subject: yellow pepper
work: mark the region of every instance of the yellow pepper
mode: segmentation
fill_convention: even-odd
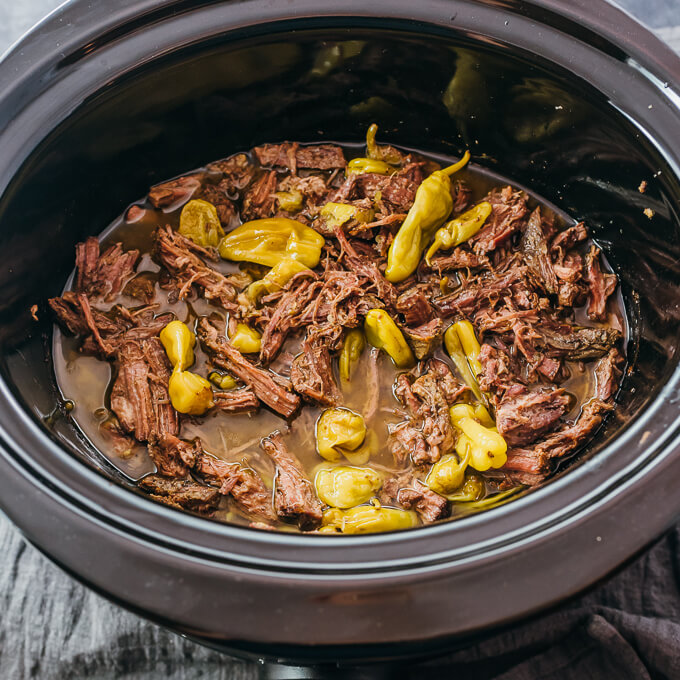
[[[237,323],[236,330],[229,338],[232,345],[242,353],[246,354],[259,352],[261,347],[261,334],[257,331],[242,323]]]
[[[329,228],[333,229],[341,226],[352,219],[356,219],[358,222],[365,223],[369,222],[374,218],[375,212],[373,209],[361,209],[354,205],[332,202],[328,202],[323,206],[319,212],[319,219]]]
[[[188,371],[182,371],[175,368],[170,378],[168,387],[170,399],[173,406],[178,412],[191,415],[201,415],[214,405],[212,388],[209,382],[201,376]]]
[[[293,190],[291,191],[286,191],[276,192],[275,195],[278,200],[278,204],[281,209],[287,212],[295,213],[300,211],[302,209],[303,201],[303,196],[301,192],[297,190]]]
[[[262,295],[266,293],[272,293],[281,290],[290,279],[297,274],[306,271],[310,271],[309,268],[299,261],[289,258],[285,258],[278,263],[260,280],[254,282],[247,288],[246,292],[248,296],[252,301],[256,301]]]
[[[322,526],[320,530],[324,533],[333,533],[354,534],[373,533],[411,528],[420,524],[416,512],[383,507],[376,505],[363,505],[345,510],[337,508],[330,508],[323,513]]]
[[[458,371],[465,382],[470,387],[477,398],[481,400],[483,397],[476,378],[477,374],[481,373],[481,365],[478,359],[480,348],[471,325],[468,321],[460,321],[451,325],[444,334],[444,343],[447,350]],[[471,354],[466,353],[466,347],[471,350]],[[471,371],[471,365],[475,372]]]
[[[200,199],[193,199],[186,203],[181,212],[180,216],[179,233],[203,247],[216,247],[224,234],[216,209],[211,203]]]
[[[349,331],[345,337],[339,359],[339,371],[341,379],[349,382],[353,366],[357,363],[365,347],[366,343],[363,332],[360,329],[356,328]]]
[[[332,408],[324,410],[316,422],[317,451],[325,460],[334,461],[340,460],[343,450],[353,451],[359,448],[366,438],[366,427],[363,417],[346,408]]]
[[[216,371],[214,371],[209,374],[208,378],[211,383],[223,390],[233,389],[238,385],[237,381],[230,375],[226,374],[221,374]]]
[[[462,159],[457,163],[444,169],[433,172],[418,187],[414,202],[388,250],[388,262],[385,275],[390,282],[399,282],[407,278],[416,270],[423,252],[435,231],[444,221],[451,212],[453,205],[450,176],[465,166],[471,156],[467,151]]]
[[[480,203],[456,218],[450,221],[436,232],[434,241],[426,253],[425,259],[429,266],[432,257],[439,248],[449,249],[455,247],[466,241],[477,233],[481,228],[492,211],[492,207],[490,203],[485,201]]]
[[[376,471],[370,468],[361,468],[345,466],[321,469],[316,475],[315,484],[317,494],[321,501],[332,507],[341,508],[348,508],[360,505],[369,500],[382,484],[382,478]]]
[[[463,483],[465,475],[465,470],[468,464],[468,458],[464,457],[460,459],[455,454],[446,454],[438,461],[433,465],[426,479],[427,486],[433,491],[442,495],[450,494],[460,487]]]
[[[367,131],[366,138],[367,158],[379,160],[393,165],[402,163],[402,156],[397,150],[390,146],[379,146],[375,140],[379,128],[374,122],[369,127]]]
[[[495,428],[496,424],[495,422],[484,405],[480,403],[476,403],[473,408],[474,413],[474,417],[483,425],[490,428]]]
[[[173,320],[164,327],[160,333],[160,340],[173,367],[183,370],[191,366],[194,362],[194,356],[193,349],[196,343],[195,336],[185,324],[178,320]]]
[[[461,457],[468,457],[470,466],[479,471],[485,471],[492,467],[499,468],[507,462],[507,444],[501,435],[494,429],[485,426],[476,420],[473,407],[468,404],[458,404],[451,407],[449,412],[452,424],[462,432],[457,441],[456,450]]]
[[[395,168],[391,166],[383,161],[369,158],[359,157],[348,162],[346,169],[346,175],[370,173],[385,175],[395,172]]]
[[[318,264],[322,248],[325,242],[324,238],[313,229],[293,219],[279,217],[255,220],[242,224],[224,237],[219,246],[219,252],[222,258],[237,261],[245,261],[273,267],[285,258],[293,259],[312,269]]]
[[[379,444],[378,437],[374,430],[368,430],[363,443],[357,448],[351,451],[342,448],[342,452],[345,458],[353,465],[365,465],[371,457],[377,453]]]
[[[485,489],[485,485],[483,477],[475,472],[473,472],[468,468],[465,475],[465,479],[461,487],[455,493],[444,495],[449,501],[457,503],[463,503],[477,501],[484,495]]]
[[[364,329],[366,338],[371,345],[383,350],[390,356],[397,367],[405,368],[414,364],[415,360],[412,352],[400,329],[386,311],[382,309],[371,309],[365,317]]]
[[[166,325],[160,333],[160,338],[173,369],[168,386],[169,394],[172,405],[178,412],[193,415],[201,415],[213,406],[213,392],[210,384],[205,378],[185,370],[194,363],[194,357],[193,348],[196,342],[195,336],[184,323],[176,320]]]

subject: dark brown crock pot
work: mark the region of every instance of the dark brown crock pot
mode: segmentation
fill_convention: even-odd
[[[677,519],[680,511],[679,335],[680,315],[680,60],[625,14],[600,0],[385,0],[371,4],[358,0],[223,1],[127,0],[110,3],[75,0],[50,16],[11,50],[0,66],[0,235],[1,253],[0,506],[34,544],[65,569],[101,593],[148,618],[221,649],[276,658],[357,661],[427,653],[548,608],[593,584],[649,543]],[[401,533],[337,538],[260,532],[201,519],[149,502],[95,451],[60,410],[49,354],[51,325],[43,300],[60,291],[72,268],[74,243],[100,230],[154,182],[261,142],[288,139],[358,141],[371,120],[379,120],[384,141],[452,155],[470,147],[475,163],[530,187],[576,218],[587,221],[619,277],[631,317],[630,368],[616,414],[575,466],[545,487],[504,507],[458,521]],[[40,302],[39,323],[31,321],[29,307]]]

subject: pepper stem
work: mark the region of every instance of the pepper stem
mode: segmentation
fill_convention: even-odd
[[[441,172],[448,176],[452,175],[464,167],[468,162],[470,158],[470,153],[467,149],[462,158],[456,163],[441,170]]]

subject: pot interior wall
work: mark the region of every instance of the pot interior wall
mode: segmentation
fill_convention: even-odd
[[[353,30],[308,30],[231,42],[204,44],[165,56],[135,70],[119,81],[102,83],[102,89],[48,136],[22,169],[0,202],[0,245],[7,261],[1,273],[0,330],[6,351],[2,369],[23,404],[81,459],[116,474],[81,438],[67,418],[50,417],[59,401],[49,360],[50,322],[44,299],[60,292],[73,266],[74,244],[88,235],[99,233],[129,202],[145,194],[151,184],[258,143],[288,139],[360,142],[369,123],[378,121],[382,140],[436,153],[457,154],[470,147],[476,162],[530,187],[576,218],[585,220],[619,276],[632,323],[629,353],[632,369],[625,383],[618,410],[590,451],[594,452],[651,401],[675,367],[680,317],[680,225],[673,206],[680,205],[679,186],[652,143],[595,91],[565,73],[503,47],[404,32],[364,28]],[[40,323],[32,322],[28,310],[38,302]],[[650,183],[645,195],[637,191],[642,179]],[[642,213],[649,206],[656,213],[652,221]]]

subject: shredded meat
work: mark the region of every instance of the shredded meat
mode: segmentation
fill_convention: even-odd
[[[219,493],[226,496],[231,496],[236,503],[247,515],[267,520],[274,520],[275,516],[273,511],[271,494],[267,489],[259,475],[253,470],[236,463],[230,463],[201,452],[196,458],[195,469],[196,474],[208,483],[219,487]]]
[[[211,355],[213,363],[236,377],[250,387],[258,399],[275,411],[287,418],[292,416],[300,406],[300,398],[289,390],[285,380],[253,365],[235,348],[230,344],[226,338],[208,318],[203,318],[198,322],[197,333],[203,348]]]
[[[185,176],[155,186],[150,189],[148,196],[150,201],[155,208],[165,208],[180,204],[188,201],[200,185],[200,178],[193,176]]]
[[[76,274],[75,291],[86,294],[90,299],[103,299],[107,301],[113,300],[123,288],[126,282],[133,275],[139,256],[139,250],[124,251],[120,242],[106,249],[100,256],[99,240],[94,237],[90,237],[84,242],[76,245]]]
[[[259,407],[260,401],[251,389],[246,388],[233,391],[217,391],[213,394],[216,409],[228,413],[247,413],[256,411]]]
[[[244,221],[267,218],[273,216],[275,212],[276,202],[275,191],[276,193],[277,177],[276,172],[272,170],[264,173],[247,189],[242,198],[241,215]]]
[[[397,463],[403,465],[410,458],[415,465],[422,465],[436,462],[442,455],[451,451],[455,442],[455,436],[450,420],[448,410],[467,388],[457,381],[446,364],[438,359],[431,359],[427,364],[425,372],[419,377],[405,373],[396,378],[395,395],[407,410],[409,415],[405,421],[391,427],[388,445]]]
[[[431,356],[436,349],[440,347],[445,328],[443,320],[438,317],[424,324],[414,328],[404,327],[403,332],[413,351],[416,359],[421,360]]]
[[[403,315],[405,324],[409,326],[419,326],[428,323],[433,317],[435,312],[428,298],[426,287],[416,285],[403,292],[397,299],[395,305],[396,310]]]
[[[557,278],[551,262],[548,250],[548,242],[543,229],[540,208],[536,208],[531,214],[522,237],[521,248],[524,260],[528,267],[542,283],[546,291],[551,294],[556,293],[558,286]]]
[[[151,458],[156,466],[157,470],[160,475],[171,477],[183,477],[187,475],[190,469],[194,466],[197,454],[202,450],[199,442],[187,442],[183,441],[173,434],[165,433],[159,436],[155,442],[149,444],[148,450]]]
[[[318,527],[321,522],[323,506],[317,497],[312,484],[306,475],[299,461],[287,448],[280,433],[276,431],[261,441],[264,452],[275,462],[277,472],[275,494],[275,508],[278,516],[283,519],[295,521],[301,529],[306,530]]]
[[[389,478],[384,482],[381,497],[383,504],[398,504],[408,510],[415,510],[421,517],[424,523],[431,523],[449,516],[450,512],[449,504],[445,498],[434,492],[421,481],[413,478],[411,474],[407,472]]]
[[[294,390],[310,402],[324,406],[335,406],[341,403],[342,396],[334,375],[329,349],[322,339],[308,334],[302,345],[300,354],[293,360],[291,368],[291,380]]]
[[[285,142],[281,144],[267,144],[253,148],[253,153],[262,166],[269,167],[281,167],[290,169],[293,174],[297,174],[297,168],[328,170],[333,169],[344,169],[346,164],[343,152],[340,147],[328,144],[316,145],[300,145],[296,143]]]
[[[508,242],[511,236],[519,231],[524,227],[528,211],[526,193],[519,191],[514,191],[512,187],[508,186],[500,190],[494,190],[484,199],[492,204],[492,212],[482,229],[470,239],[469,243],[476,254],[485,254]]]
[[[193,287],[198,287],[206,300],[217,303],[227,311],[237,311],[236,296],[236,287],[232,281],[207,265],[203,259],[215,259],[215,254],[167,227],[157,229],[154,235],[154,259],[174,277],[180,300],[186,298]]]
[[[586,280],[588,284],[590,297],[587,311],[589,318],[599,321],[606,321],[606,306],[608,298],[613,294],[617,286],[617,277],[613,274],[606,274],[602,272],[599,261],[600,250],[595,246],[591,246],[586,261]]]
[[[597,383],[596,396],[605,403],[615,395],[621,381],[622,371],[621,367],[624,362],[624,358],[616,348],[612,348],[607,355],[599,360],[595,369],[595,374]]]
[[[163,435],[176,435],[179,430],[178,415],[170,403],[168,391],[168,382],[170,375],[170,365],[160,340],[155,337],[140,341],[126,340],[121,344],[118,354],[119,363],[118,374],[112,388],[110,400],[112,409],[116,415],[124,431],[132,433],[137,440],[154,442]]]
[[[561,389],[538,390],[528,391],[523,385],[515,385],[505,393],[496,410],[496,422],[499,432],[510,446],[524,446],[533,442],[557,425],[561,416],[565,414],[569,408],[570,401],[568,395]]]
[[[188,510],[202,514],[208,514],[215,510],[219,503],[220,493],[216,490],[188,480],[172,479],[156,475],[149,475],[138,481],[138,486],[149,493],[152,498],[160,502],[175,508]]]

